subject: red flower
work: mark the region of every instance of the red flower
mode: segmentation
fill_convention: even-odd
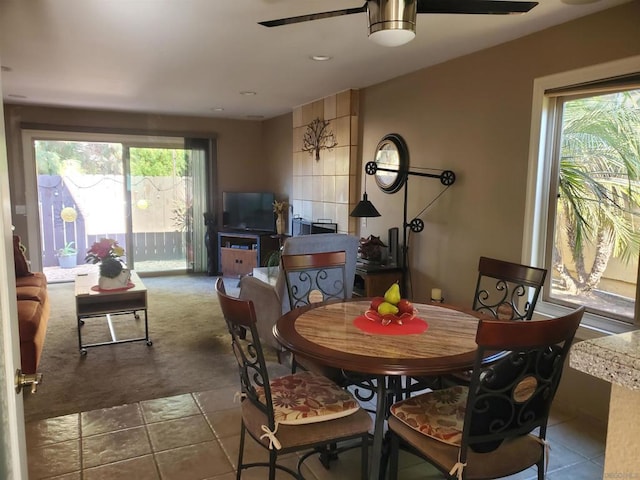
[[[95,264],[100,262],[106,258],[118,258],[124,255],[124,249],[118,244],[117,240],[103,238],[98,242],[94,242],[90,249],[87,252],[85,260],[86,263],[91,263]]]

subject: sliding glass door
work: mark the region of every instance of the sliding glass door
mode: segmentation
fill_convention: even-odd
[[[128,156],[130,179],[129,191],[130,227],[130,252],[137,272],[166,272],[190,268],[192,255],[188,235],[191,231],[191,210],[190,187],[191,179],[188,175],[187,156],[184,148],[159,148],[126,146],[124,151]]]
[[[48,133],[32,133],[31,143],[35,164],[38,203],[39,235],[42,251],[42,267],[50,282],[72,281],[75,274],[93,268],[83,262],[87,249],[101,238],[113,238],[125,249],[125,258],[128,265],[140,273],[206,271],[207,263],[204,235],[203,214],[207,209],[206,155],[196,149],[185,149],[183,138],[155,137],[136,138],[108,136],[110,141],[102,141],[86,134]],[[194,222],[194,211],[199,215]]]

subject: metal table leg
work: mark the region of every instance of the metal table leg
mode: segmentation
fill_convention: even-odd
[[[383,477],[385,472],[381,472],[380,469],[383,452],[384,424],[386,417],[386,403],[387,391],[386,384],[387,380],[386,376],[378,376],[376,380],[377,381],[376,392],[376,416],[374,424],[373,443],[371,459],[370,476],[370,480],[378,480]]]

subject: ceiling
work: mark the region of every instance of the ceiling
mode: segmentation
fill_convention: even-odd
[[[405,45],[393,48],[379,46],[367,38],[367,14],[363,13],[271,28],[258,25],[257,21],[362,6],[362,0],[0,0],[0,56],[3,100],[8,103],[59,106],[242,119],[270,118],[290,111],[295,107],[350,88],[362,88],[463,55],[496,45],[630,0],[544,0],[527,14],[499,16],[481,15],[418,15],[415,40]],[[310,60],[312,55],[328,55],[332,60],[321,62]]]

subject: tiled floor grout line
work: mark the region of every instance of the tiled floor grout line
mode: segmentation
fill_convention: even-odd
[[[81,480],[84,480],[85,473],[84,464],[84,450],[83,445],[84,433],[82,417],[82,412],[77,413],[78,418],[79,440],[78,438],[79,444],[79,458],[80,476]]]
[[[226,459],[230,466],[232,471],[235,471],[234,467],[228,452],[222,443],[222,439],[218,435],[213,427],[213,425],[202,405],[196,396],[192,392],[191,396],[196,404],[204,420],[211,431],[214,439],[218,444],[223,452]]]
[[[144,412],[140,403],[138,402],[139,407],[141,411],[141,415],[145,429],[146,436],[149,443],[154,466],[157,474],[158,479],[162,480],[162,476],[159,464],[158,463],[155,448],[151,439],[151,435],[149,431],[148,424],[144,415]]]
[[[149,430],[149,424],[146,417],[144,410],[142,407],[142,402],[137,402],[140,409],[141,413],[142,420],[145,427],[145,432],[150,445],[151,453],[153,459],[153,463],[157,474],[158,479],[162,480],[162,474],[160,469],[160,465],[158,464],[157,453],[152,441],[151,436]]]
[[[217,442],[220,448],[224,453],[227,460],[233,472],[235,472],[232,461],[227,451],[222,442],[221,437],[217,434],[209,417],[205,411],[197,396],[196,397],[192,392],[191,395],[195,403],[199,410],[201,415],[211,431],[215,441]]]

